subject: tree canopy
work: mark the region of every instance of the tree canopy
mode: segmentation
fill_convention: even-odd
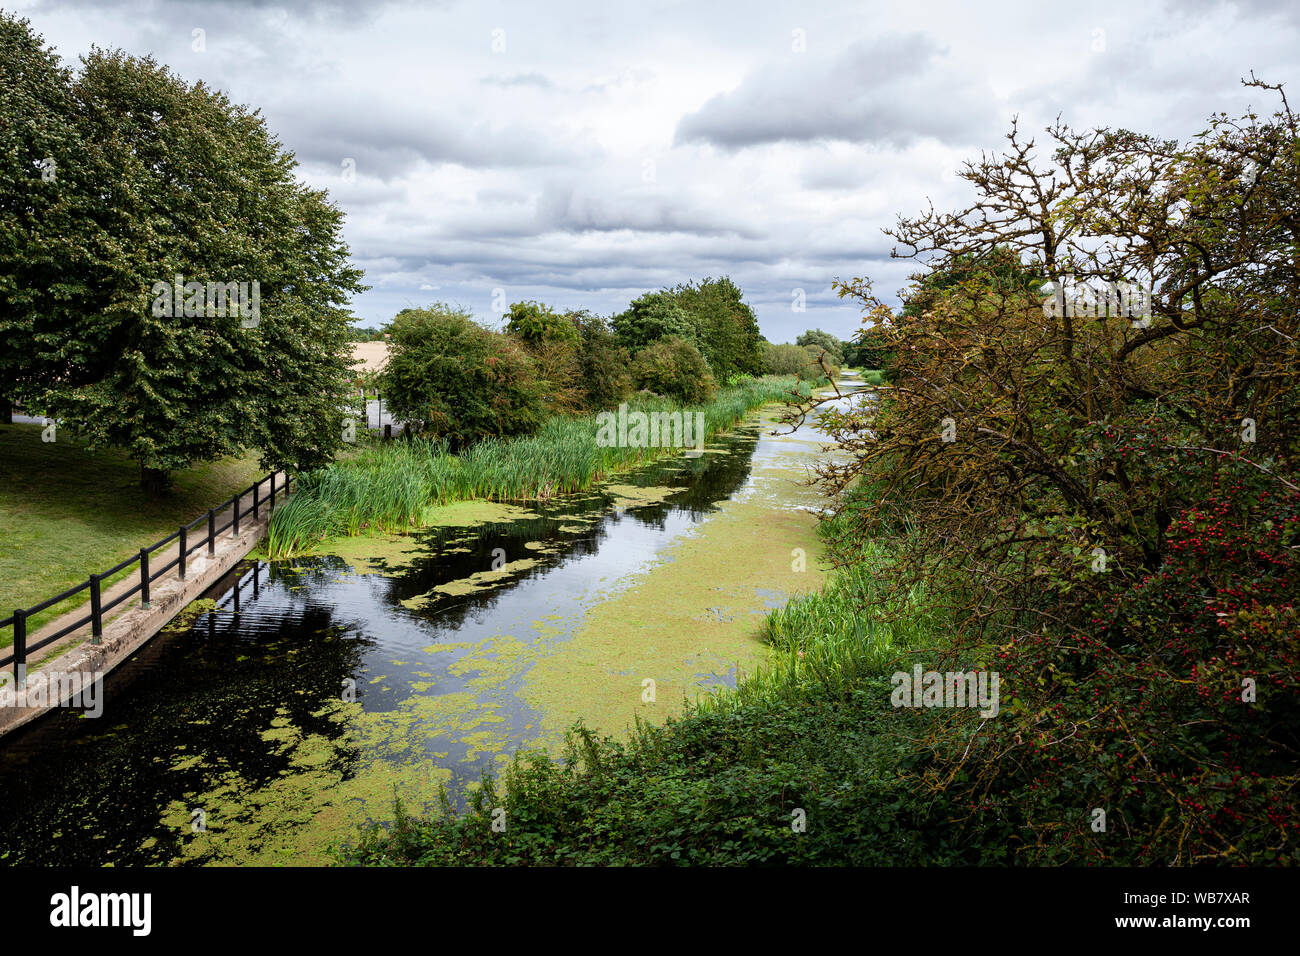
[[[1,368],[25,403],[98,444],[124,448],[140,461],[145,484],[161,488],[169,472],[189,464],[258,449],[268,467],[310,468],[326,462],[341,441],[341,407],[350,374],[347,299],[364,288],[341,237],[342,214],[322,191],[309,189],[295,179],[296,161],[268,131],[263,119],[202,83],[191,85],[153,60],[94,48],[77,74],[58,70],[24,24],[1,16],[7,70],[41,76],[43,122],[14,134],[26,100],[5,98],[4,135],[26,137],[25,156],[56,149],[60,203],[45,224],[54,237],[43,256],[7,243],[6,283],[43,269],[61,278],[47,285],[59,306],[50,310],[42,295],[20,296],[5,320],[5,333],[20,345]],[[28,217],[35,217],[45,184],[27,183]],[[13,224],[16,185],[5,184],[6,217]]]
[[[633,301],[627,310],[611,319],[611,324],[621,343],[634,353],[659,340],[670,337],[684,340],[700,350],[717,380],[724,381],[734,374],[761,374],[764,366],[762,339],[753,310],[744,302],[741,290],[728,277],[686,283],[646,294]]]
[[[887,584],[894,594],[925,593],[928,607],[954,635],[946,659],[1001,671],[1004,713],[977,731],[960,718],[935,726],[918,786],[951,799],[982,840],[1039,861],[1269,861],[1286,842],[1272,807],[1292,798],[1300,727],[1298,658],[1300,637],[1293,607],[1300,594],[1300,435],[1292,425],[1300,408],[1300,205],[1300,135],[1286,98],[1272,118],[1215,116],[1205,132],[1185,145],[1123,130],[1052,127],[1050,163],[1013,125],[1006,153],[968,164],[963,175],[978,195],[967,208],[901,219],[891,231],[903,254],[927,261],[899,317],[876,299],[866,278],[840,284],[894,355],[878,413],[859,406],[822,419],[850,455],[822,469],[833,489],[864,481],[874,492],[852,516],[852,536],[897,548]],[[1101,806],[1132,839],[1104,844],[1088,830],[1088,808]],[[1225,785],[1240,767],[1260,769],[1249,787]],[[1100,294],[1046,294],[1039,284]]]

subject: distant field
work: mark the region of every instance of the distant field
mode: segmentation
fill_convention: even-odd
[[[31,606],[123,560],[262,477],[255,457],[196,466],[176,474],[173,493],[151,502],[139,487],[139,465],[118,451],[87,452],[81,444],[61,434],[55,443],[42,442],[40,425],[0,425],[0,618],[9,616],[15,608]],[[31,619],[31,630],[74,607],[69,601]],[[12,643],[12,629],[0,630],[0,647]]]
[[[370,372],[379,371],[388,361],[389,347],[388,342],[357,342],[351,344],[353,357],[356,362],[355,366],[359,371]]]

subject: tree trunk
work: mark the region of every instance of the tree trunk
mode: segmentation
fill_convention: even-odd
[[[4,393],[0,393],[0,424],[13,424],[12,404],[10,396]]]
[[[141,486],[150,498],[156,498],[162,496],[170,487],[170,474],[166,471],[147,467],[142,464],[141,469]]]

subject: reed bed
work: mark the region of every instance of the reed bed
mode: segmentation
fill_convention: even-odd
[[[477,498],[507,502],[534,501],[587,490],[597,481],[682,450],[675,448],[603,447],[597,444],[598,418],[594,415],[550,418],[534,435],[510,439],[488,439],[454,455],[444,441],[414,438],[374,445],[318,471],[300,475],[296,494],[274,514],[267,536],[267,553],[273,558],[290,557],[332,537],[401,530],[427,524],[432,509],[452,502]],[[753,408],[791,396],[794,377],[770,377],[744,382],[721,390],[711,402],[685,408],[665,400],[629,401],[629,411],[703,412],[706,436],[730,428]]]
[[[793,703],[807,698],[813,689],[840,698],[867,678],[878,677],[895,670],[902,656],[934,643],[944,625],[919,588],[903,596],[887,594],[880,584],[893,550],[877,541],[847,546],[842,527],[870,490],[859,486],[847,492],[836,514],[819,528],[832,553],[838,555],[838,566],[821,591],[799,596],[765,616],[762,635],[770,649],[767,659],[733,688],[700,697],[696,705],[703,713],[722,713],[753,704],[767,706],[775,702]]]

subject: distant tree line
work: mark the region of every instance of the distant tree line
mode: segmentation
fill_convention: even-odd
[[[723,276],[644,294],[622,312],[606,319],[587,310],[561,311],[535,300],[512,303],[502,332],[477,324],[468,310],[445,304],[400,311],[385,331],[391,336],[392,352],[380,384],[394,412],[459,447],[485,437],[517,435],[531,431],[549,414],[579,414],[613,407],[638,390],[689,403],[710,399],[720,385],[769,372],[755,315],[735,283]]]

